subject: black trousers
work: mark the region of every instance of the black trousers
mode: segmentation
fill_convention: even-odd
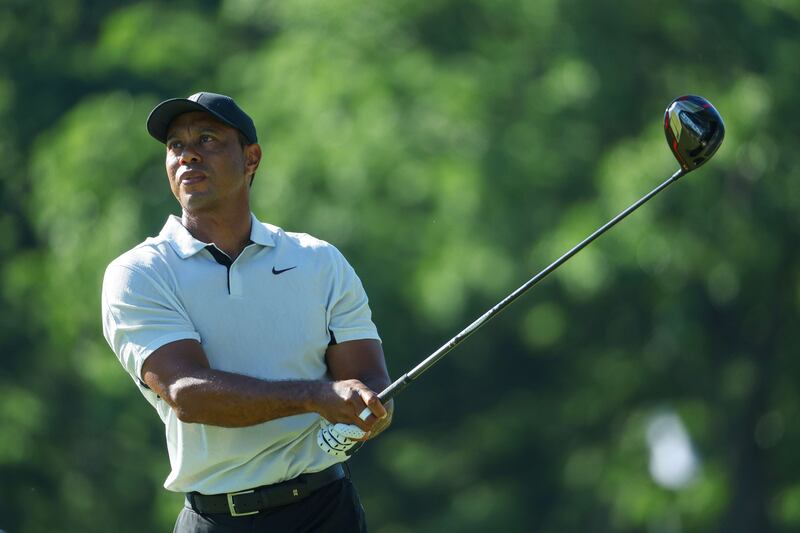
[[[256,533],[285,533],[367,533],[364,511],[355,489],[349,479],[343,478],[320,489],[301,501],[292,504],[263,511],[255,515],[236,517],[223,514],[200,514],[189,508],[184,507],[177,519],[173,533],[237,533],[241,532]]]

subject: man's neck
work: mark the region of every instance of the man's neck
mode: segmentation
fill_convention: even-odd
[[[181,220],[183,225],[196,239],[208,243],[213,243],[234,261],[250,241],[251,227],[251,218],[249,210],[230,213],[190,213],[183,209]]]

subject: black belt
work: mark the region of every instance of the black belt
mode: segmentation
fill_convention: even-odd
[[[227,514],[233,516],[240,516],[256,514],[260,511],[297,502],[307,497],[317,490],[335,481],[345,477],[344,469],[340,463],[319,472],[303,474],[293,479],[278,483],[247,490],[224,494],[204,495],[196,492],[186,493],[186,505],[201,514]]]

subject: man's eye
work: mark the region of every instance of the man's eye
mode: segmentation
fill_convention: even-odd
[[[200,137],[200,141],[204,143],[212,141],[214,139],[209,135],[203,135]]]
[[[174,150],[179,149],[182,147],[182,143],[178,141],[171,141],[173,142],[169,142],[167,146],[169,150]]]

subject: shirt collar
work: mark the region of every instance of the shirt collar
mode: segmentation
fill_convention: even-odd
[[[251,229],[250,240],[255,243],[264,246],[275,246],[275,241],[274,236],[275,230],[270,228],[266,225],[258,220],[251,212]]]
[[[159,235],[166,240],[177,254],[183,259],[190,257],[209,245],[210,244],[201,241],[192,236],[190,232],[183,226],[179,217],[175,215],[170,215]],[[275,246],[273,233],[267,226],[263,224],[251,213],[251,227],[250,240],[254,243],[263,246]]]

